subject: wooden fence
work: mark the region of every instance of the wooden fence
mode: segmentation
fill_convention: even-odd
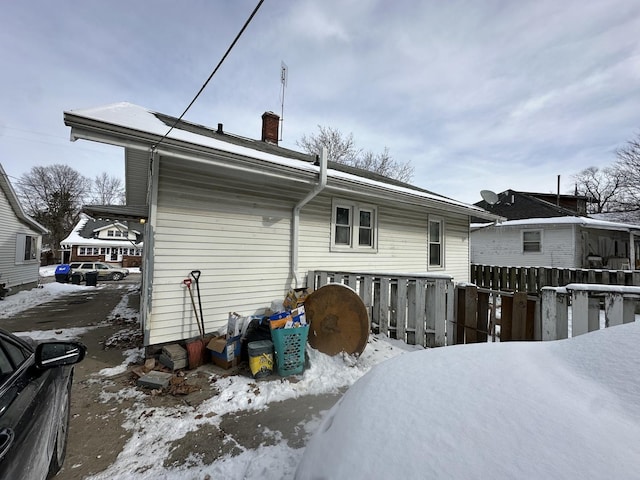
[[[372,331],[413,344],[429,347],[492,341],[503,341],[557,340],[597,330],[601,325],[607,327],[634,321],[640,298],[640,287],[599,284],[571,283],[561,287],[542,287],[540,296],[522,292],[511,292],[479,287],[472,284],[458,284],[455,288],[450,276],[442,275],[395,274],[330,271],[309,271],[308,286],[317,289],[329,283],[339,283],[349,286],[360,296],[367,310]]]
[[[640,287],[582,284],[567,284],[563,287],[546,287],[542,289],[541,298],[541,340],[557,340],[579,335],[600,329],[635,321],[636,310],[640,301]]]
[[[372,331],[382,333],[392,338],[400,339],[409,344],[416,344],[428,347],[444,346],[447,342],[446,337],[446,328],[448,323],[453,322],[454,306],[454,291],[452,277],[446,275],[373,273],[330,271],[310,271],[308,275],[307,286],[317,289],[328,283],[340,283],[348,286],[355,290],[363,301],[368,312]]]
[[[500,341],[534,340],[536,333],[536,321],[538,309],[538,298],[523,292],[506,292],[480,288],[473,285],[460,284],[456,288],[456,310],[451,326],[448,330],[451,336],[451,344],[476,343],[488,342],[489,337],[495,342],[498,329]]]
[[[471,282],[480,287],[500,291],[517,291],[537,294],[546,286],[556,287],[563,286],[573,283],[630,286],[640,286],[640,271],[628,270],[584,269],[568,268],[526,267],[513,267],[489,265],[471,264]]]

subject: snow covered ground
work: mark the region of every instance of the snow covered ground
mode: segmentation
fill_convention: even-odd
[[[260,381],[257,389],[255,379],[239,376],[220,377],[216,383],[221,393],[195,407],[183,406],[176,408],[154,408],[153,415],[140,422],[140,416],[149,408],[143,401],[147,394],[134,388],[126,388],[114,394],[103,394],[103,401],[116,404],[127,398],[141,400],[126,412],[127,420],[124,426],[134,434],[116,461],[106,471],[94,476],[92,480],[121,479],[203,479],[208,474],[211,478],[240,479],[281,479],[292,478],[303,449],[293,449],[283,440],[272,446],[264,446],[254,450],[247,450],[235,457],[225,456],[206,466],[196,458],[187,466],[166,469],[158,459],[167,458],[172,442],[181,438],[188,432],[196,430],[205,424],[219,424],[223,414],[264,408],[270,403],[315,394],[336,393],[352,384],[374,366],[390,358],[422,348],[407,345],[402,342],[379,336],[372,336],[369,344],[359,359],[346,356],[330,357],[309,348],[310,366],[300,377]],[[96,288],[52,282],[45,283],[39,288],[9,296],[0,304],[2,311],[0,318],[7,317],[26,309],[78,290]],[[123,373],[129,364],[139,358],[140,350],[135,349],[124,351],[122,366],[98,372],[102,382],[109,383],[109,377]],[[52,330],[40,332],[22,332],[36,338],[74,338],[82,333],[83,329],[68,329],[60,333]],[[120,316],[126,318],[134,316],[126,310],[126,296],[108,317]],[[316,418],[308,424],[299,426],[311,435],[320,419]],[[41,270],[41,276],[52,276],[56,267]]]
[[[232,479],[292,479],[305,450],[290,448],[284,440],[233,456],[225,455],[208,464],[194,457],[188,465],[166,469],[161,460],[168,456],[171,443],[207,424],[218,425],[223,414],[264,408],[270,403],[309,395],[336,392],[355,383],[337,410],[332,410],[333,429],[319,417],[300,427],[311,436],[321,426],[320,440],[312,440],[301,471],[304,479],[322,471],[329,478],[476,478],[497,459],[505,467],[491,478],[574,478],[577,471],[583,478],[598,478],[605,466],[613,478],[633,478],[640,463],[640,381],[637,373],[640,369],[640,324],[636,323],[557,342],[537,343],[520,342],[448,347],[428,351],[380,336],[373,336],[360,359],[344,356],[329,357],[309,348],[310,366],[296,382],[288,378],[258,382],[239,376],[220,377],[217,381],[221,393],[195,407],[154,408],[151,417],[143,400],[146,394],[131,387],[103,396],[103,401],[116,404],[126,398],[137,400],[127,412],[125,426],[133,435],[114,464],[91,480],[122,479]],[[36,290],[12,295],[2,303],[1,318],[60,295],[88,287],[50,283]],[[139,351],[125,351],[122,366],[100,372],[97,377],[108,384],[110,376],[123,372]],[[124,299],[114,312],[127,316]],[[368,458],[372,463],[367,468],[352,461]],[[517,459],[503,453],[521,452]],[[332,455],[324,456],[328,444]],[[543,447],[551,441],[554,448]]]

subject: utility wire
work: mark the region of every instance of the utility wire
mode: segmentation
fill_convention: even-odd
[[[260,0],[247,20],[244,25],[228,48],[224,55],[206,81],[178,119],[176,119],[165,135],[151,148],[152,152],[160,145],[182,119],[187,112],[195,102],[200,95],[221,66],[235,45],[246,29],[265,0]]]

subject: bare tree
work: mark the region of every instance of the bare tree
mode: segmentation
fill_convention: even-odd
[[[386,146],[384,151],[378,154],[368,151],[364,153],[353,161],[352,165],[359,168],[375,172],[382,175],[404,182],[408,182],[413,178],[414,169],[409,162],[402,164],[392,159],[389,154],[389,150]]]
[[[616,152],[617,159],[614,167],[619,171],[623,180],[622,185],[622,193],[620,203],[623,209],[627,211],[640,210],[640,131],[633,140],[628,141],[624,147],[619,148]]]
[[[29,173],[22,175],[16,184],[16,191],[24,208],[29,215],[48,229],[50,234],[44,239],[56,253],[59,249],[60,243],[71,231],[78,220],[82,203],[90,188],[91,181],[67,165],[57,164],[43,167],[33,167]]]
[[[624,180],[622,175],[619,169],[610,167],[601,169],[592,166],[583,170],[577,174],[573,175],[576,186],[576,193],[588,197],[588,202],[587,209],[588,213],[601,213],[611,211],[617,211],[619,208],[619,202],[622,191]]]
[[[122,180],[115,176],[111,176],[104,172],[94,178],[93,185],[93,190],[89,200],[91,204],[106,205],[123,205],[125,202],[125,193]]]
[[[305,135],[296,143],[308,153],[317,154],[323,147],[327,148],[328,160],[338,163],[352,166],[370,171],[405,182],[409,182],[413,176],[414,170],[409,161],[403,164],[392,159],[386,146],[382,153],[376,154],[370,151],[364,152],[356,147],[352,133],[346,136],[337,129],[318,125],[319,132],[317,134]]]
[[[341,164],[352,164],[355,158],[360,154],[360,150],[355,147],[352,133],[345,137],[339,130],[329,127],[325,127],[318,125],[319,132],[308,136],[304,135],[296,143],[307,152],[313,154],[319,153],[323,147],[327,147],[327,155],[329,160]]]

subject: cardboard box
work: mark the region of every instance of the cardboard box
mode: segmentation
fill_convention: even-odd
[[[211,352],[211,356],[213,363],[223,368],[228,369],[238,364],[240,358],[241,348],[241,335],[227,338],[223,336],[219,336],[212,339],[208,342],[207,349]]]

